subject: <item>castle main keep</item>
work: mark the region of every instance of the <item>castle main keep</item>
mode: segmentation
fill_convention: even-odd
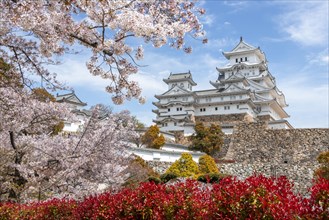
[[[160,95],[154,95],[159,101],[152,103],[158,108],[152,111],[157,115],[154,121],[162,131],[175,132],[184,132],[185,135],[193,134],[195,122],[214,123],[220,124],[224,132],[228,134],[232,133],[234,125],[241,121],[266,121],[269,129],[287,129],[292,127],[286,119],[289,116],[283,108],[287,107],[284,94],[278,88],[274,77],[269,71],[265,54],[261,49],[248,44],[241,39],[237,46],[231,51],[222,53],[229,62],[225,66],[217,68],[218,74],[218,79],[209,82],[213,87],[212,89],[195,91],[192,88],[197,85],[193,80],[191,72],[170,74],[168,78],[163,80],[168,86],[168,90]]]

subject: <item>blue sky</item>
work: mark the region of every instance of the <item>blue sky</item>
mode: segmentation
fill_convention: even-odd
[[[168,47],[154,48],[150,45],[143,45],[145,52],[145,58],[139,64],[148,66],[141,68],[138,74],[133,77],[140,83],[147,101],[144,105],[139,104],[136,100],[130,101],[120,106],[113,105],[110,96],[105,91],[106,81],[92,76],[88,72],[85,65],[85,57],[89,54],[77,46],[76,50],[81,51],[78,55],[67,55],[62,60],[62,64],[51,69],[58,73],[58,78],[73,88],[78,96],[90,106],[99,103],[112,106],[115,111],[127,109],[140,120],[149,126],[156,115],[151,110],[156,108],[152,104],[155,94],[161,94],[167,90],[167,86],[161,79],[167,78],[170,72],[177,73],[190,70],[197,85],[196,90],[214,88],[209,84],[209,80],[216,80],[217,76],[216,67],[225,65],[227,61],[222,54],[222,51],[231,51],[239,41],[240,35],[248,43],[254,46],[259,46],[266,54],[270,71],[276,79],[278,88],[285,94],[286,100],[289,105],[286,110],[291,117],[287,120],[296,128],[321,127],[329,127],[328,113],[329,109],[328,104],[328,80],[329,53],[328,36],[328,8],[329,2],[325,0],[297,1],[292,0],[286,1],[282,0],[266,1],[238,1],[206,0],[199,3],[207,10],[207,14],[199,19],[204,25],[209,40],[208,44],[203,44],[197,40],[188,38],[187,43],[193,47],[193,54],[188,54]],[[143,43],[137,40],[136,44]]]

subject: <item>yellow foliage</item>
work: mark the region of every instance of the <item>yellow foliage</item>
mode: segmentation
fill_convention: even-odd
[[[182,154],[181,158],[177,160],[169,167],[165,173],[172,173],[180,177],[188,177],[197,178],[197,177],[200,173],[198,165],[192,158],[192,155],[188,153],[182,153]]]
[[[160,149],[165,143],[165,139],[163,135],[161,134],[159,129],[156,124],[152,126],[150,126],[150,127],[145,133],[142,137],[141,139],[142,143],[146,145],[147,149],[148,148]]]
[[[204,155],[199,158],[199,168],[200,172],[205,174],[208,173],[219,173],[218,167],[217,166],[214,160],[211,156],[207,155]]]

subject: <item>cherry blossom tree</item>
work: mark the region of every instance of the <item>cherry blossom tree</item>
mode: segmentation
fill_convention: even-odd
[[[92,55],[86,63],[91,74],[109,80],[109,84],[106,88],[107,92],[111,93],[114,103],[121,104],[125,99],[138,98],[142,103],[141,90],[136,82],[129,79],[130,75],[137,73],[138,67],[136,61],[143,58],[143,46],[134,46],[127,43],[129,38],[140,38],[156,47],[160,47],[167,44],[178,49],[182,49],[187,53],[191,52],[191,48],[185,45],[184,38],[187,32],[194,38],[204,38],[203,42],[207,42],[197,16],[205,13],[204,9],[196,8],[194,0],[122,0],[118,1],[104,0],[66,0],[60,1],[38,0],[1,0],[0,5],[1,10],[0,17],[0,55],[6,63],[10,64],[18,71],[25,86],[33,86],[33,81],[26,74],[34,74],[41,77],[47,87],[56,88],[61,86],[56,80],[56,75],[49,73],[44,64],[56,64],[56,56],[60,56],[69,51],[77,43],[90,50]]]
[[[18,168],[25,160],[30,147],[26,139],[37,139],[36,137],[43,134],[50,136],[54,131],[54,129],[62,119],[71,117],[68,110],[65,106],[49,101],[39,101],[33,93],[24,87],[20,77],[9,64],[6,64],[1,58],[0,63],[0,149],[1,153],[0,158],[0,181],[2,190],[0,193],[9,193],[9,197],[17,198],[19,193],[15,192],[14,188],[21,188],[28,182],[21,173]]]
[[[109,82],[106,91],[112,94],[113,103],[119,104],[134,97],[143,102],[139,85],[128,77],[138,72],[138,60],[143,59],[143,47],[128,44],[129,38],[140,38],[156,47],[160,47],[166,44],[189,53],[192,49],[185,45],[184,38],[187,33],[196,38],[205,38],[197,16],[205,11],[196,7],[194,1],[182,0],[122,0],[118,1],[102,0],[66,0],[60,1],[38,0],[1,0],[0,5],[0,174],[0,195],[6,195],[16,200],[43,199],[52,196],[80,196],[97,191],[100,183],[107,186],[123,182],[125,177],[121,175],[129,159],[127,139],[135,136],[134,124],[127,112],[115,114],[111,112],[104,114],[104,107],[94,107],[92,117],[87,118],[82,132],[71,136],[57,135],[54,129],[60,122],[74,117],[66,105],[54,102],[49,96],[40,97],[44,90],[55,90],[65,88],[46,67],[50,64],[58,64],[58,58],[68,52],[74,52],[74,46],[80,44],[91,52],[91,57],[85,62],[91,74],[101,77]],[[41,77],[43,90],[36,90],[36,81]]]
[[[92,115],[88,120],[83,129],[83,132],[68,136],[64,135],[51,135],[42,131],[42,124],[38,123],[40,127],[33,130],[32,134],[24,134],[24,129],[19,125],[24,124],[20,121],[16,121],[17,124],[12,123],[12,129],[8,131],[7,128],[2,127],[0,134],[1,143],[0,144],[1,159],[0,166],[0,174],[1,193],[6,195],[8,199],[13,199],[17,201],[22,201],[66,196],[79,197],[99,191],[100,184],[107,187],[118,186],[124,182],[127,175],[123,177],[122,172],[129,164],[130,158],[128,138],[135,136],[134,126],[135,126],[128,112],[114,113],[105,114],[97,108],[94,108]],[[38,103],[37,113],[47,114],[46,109],[51,109],[59,104],[55,103],[44,106],[40,110],[40,103]],[[32,108],[36,106],[29,102],[28,108]],[[31,115],[31,118],[35,117],[40,119],[40,115]],[[32,126],[27,126],[29,132],[32,132]],[[54,116],[53,111],[48,114]],[[23,121],[27,121],[26,115]],[[58,113],[63,113],[62,109]],[[16,128],[22,128],[23,130],[19,130]]]
[[[30,90],[23,86],[21,79],[11,66],[0,60],[0,184],[0,196],[18,201],[23,201],[33,199],[43,199],[55,196],[59,197],[66,196],[80,197],[89,193],[96,193],[100,185],[106,186],[119,185],[124,182],[126,176],[122,175],[122,171],[126,168],[130,160],[130,154],[127,149],[129,145],[128,140],[136,135],[134,130],[135,126],[134,120],[130,117],[129,112],[112,113],[111,109],[101,105],[92,107],[92,117],[84,118],[86,122],[81,132],[69,136],[61,134],[57,136],[54,128],[63,120],[69,120],[75,116],[70,113],[69,108],[64,104],[55,102],[53,97],[43,89],[36,89]]]

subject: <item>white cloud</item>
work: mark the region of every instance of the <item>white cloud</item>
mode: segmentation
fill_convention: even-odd
[[[200,18],[200,22],[204,25],[212,26],[213,22],[214,24],[215,16],[210,14],[206,14],[201,17]]]
[[[292,2],[284,3],[287,9],[288,10],[276,18],[282,31],[286,33],[290,40],[297,42],[303,45],[309,46],[316,45],[323,45],[328,44],[328,1],[300,1],[296,2]]]
[[[247,1],[224,1],[224,5],[230,6],[236,8],[236,9],[240,9],[246,7],[248,3]]]
[[[329,96],[328,98],[329,90],[327,81],[320,82],[316,83],[312,83],[312,77],[314,76],[306,73],[300,73],[299,77],[292,76],[288,76],[283,79],[281,79],[279,85],[285,95],[287,102],[289,106],[286,110],[288,114],[292,113],[290,119],[288,119],[291,123],[291,124],[297,128],[303,127],[304,128],[317,126],[318,127],[325,127],[325,128],[329,126],[328,112],[329,106]]]
[[[76,59],[65,59],[65,60],[61,65],[53,66],[49,67],[50,71],[52,71],[58,73],[58,77],[57,77],[59,81],[73,87],[76,86],[85,86],[88,88],[93,90],[104,91],[104,89],[108,84],[110,82],[99,77],[93,76],[89,73],[85,64],[84,61],[79,60],[79,58],[77,55]]]
[[[316,54],[313,53],[307,56],[306,58],[308,61],[309,65],[314,65],[327,66],[329,65],[329,61],[328,48]]]
[[[225,48],[232,47],[231,49],[233,49],[233,45],[234,47],[237,43],[237,40],[232,38],[230,38],[224,37],[226,38],[210,39],[207,45],[205,45],[209,48],[214,48],[214,49],[222,51],[224,47]]]
[[[160,94],[164,92],[167,88],[165,84],[164,84],[160,75],[161,74],[151,74],[143,72],[139,72],[138,74],[131,76],[131,79],[138,82],[142,89],[142,95],[148,98],[155,96],[153,95],[156,94]]]

